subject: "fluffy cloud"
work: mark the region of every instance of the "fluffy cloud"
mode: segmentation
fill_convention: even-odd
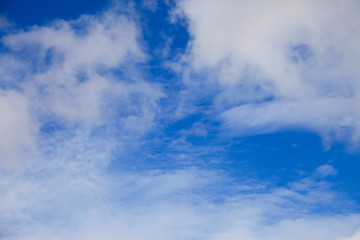
[[[305,128],[318,132],[329,142],[349,138],[356,144],[359,139],[359,74],[355,63],[359,61],[360,19],[358,13],[360,7],[357,1],[350,0],[342,1],[284,1],[280,0],[270,1],[225,1],[179,0],[176,13],[182,15],[188,22],[192,40],[188,47],[188,53],[181,59],[182,63],[189,64],[192,74],[207,75],[207,84],[217,83],[221,89],[216,102],[220,109],[228,108],[223,115],[223,121],[239,132],[269,132],[296,127]],[[191,86],[191,73],[187,83]],[[343,132],[348,131],[345,138]]]
[[[100,117],[104,94],[112,95],[128,94],[126,85],[107,78],[98,73],[100,69],[104,71],[117,67],[129,61],[141,61],[145,57],[140,49],[137,41],[139,33],[134,23],[123,16],[109,12],[100,16],[84,16],[73,22],[59,21],[47,27],[35,27],[29,31],[6,36],[3,39],[4,45],[10,49],[12,55],[4,57],[12,58],[16,56],[20,70],[25,73],[24,82],[20,86],[33,101],[40,106],[41,110],[50,111],[72,122],[81,121],[87,121],[96,122]],[[11,75],[5,72],[6,76]]]
[[[1,111],[8,113],[1,116],[1,140],[3,159],[15,159],[14,152],[21,148],[31,148],[36,152],[37,144],[37,138],[41,130],[47,131],[50,125],[73,126],[79,124],[91,127],[110,124],[116,117],[117,123],[127,130],[140,132],[146,132],[152,124],[156,102],[162,95],[161,89],[155,85],[151,86],[142,79],[135,66],[146,58],[140,47],[140,32],[134,21],[121,14],[115,9],[96,16],[83,16],[73,21],[56,21],[48,26],[40,27],[33,27],[27,31],[22,31],[4,36],[2,42],[6,49],[0,57],[2,64],[0,71],[2,76],[1,83],[4,88],[0,101]],[[113,73],[113,69],[123,72],[123,78]]]

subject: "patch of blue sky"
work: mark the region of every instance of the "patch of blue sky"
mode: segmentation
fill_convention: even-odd
[[[316,134],[310,132],[296,131],[287,131],[285,132],[261,135],[242,138],[236,138],[232,139],[228,152],[231,163],[236,166],[231,167],[236,173],[236,169],[240,170],[239,176],[247,172],[250,175],[258,178],[262,181],[271,179],[271,182],[284,186],[289,181],[294,181],[299,178],[310,175],[320,166],[326,164],[334,165],[335,169],[339,169],[337,175],[330,177],[329,181],[335,183],[345,176],[351,180],[347,183],[357,182],[357,171],[353,171],[357,164],[357,154],[349,154],[343,144],[334,144],[331,149],[324,151],[320,137]],[[358,195],[357,191],[350,191],[356,196]]]
[[[303,62],[308,61],[313,57],[313,53],[310,46],[307,44],[303,44],[296,45],[292,47],[291,48],[291,57],[293,61],[297,63],[299,62]]]
[[[86,2],[86,5],[81,1],[74,1],[68,0],[51,2],[44,0],[25,1],[19,0],[3,0],[0,4],[0,12],[14,22],[18,27],[23,28],[30,27],[36,25],[42,26],[40,25],[48,24],[58,19],[71,20],[78,18],[81,14],[95,14],[100,12],[106,9],[109,5],[111,1],[105,0],[91,0]]]
[[[184,52],[188,43],[189,38],[189,34],[186,28],[187,26],[180,22],[174,21],[172,18],[171,11],[175,4],[170,2],[157,1],[155,9],[146,9],[140,4],[136,5],[140,11],[140,19],[145,43],[148,48],[148,52],[152,57],[149,63],[152,67],[152,63],[164,67],[162,64],[165,60],[170,60],[178,56]]]

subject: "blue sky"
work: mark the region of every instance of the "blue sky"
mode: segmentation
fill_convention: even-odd
[[[0,5],[0,238],[5,240],[112,239],[173,239],[312,240],[356,240],[360,238],[360,166],[359,162],[360,132],[360,96],[358,64],[360,60],[360,27],[359,4],[357,0],[305,1],[190,0],[94,1],[43,1],[4,0]]]

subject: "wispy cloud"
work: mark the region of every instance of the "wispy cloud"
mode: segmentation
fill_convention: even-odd
[[[96,239],[100,238],[113,239],[123,238],[130,239],[225,239],[290,239],[334,239],[351,234],[359,224],[359,216],[341,213],[328,215],[315,214],[321,208],[338,208],[341,204],[335,193],[330,190],[325,182],[309,178],[295,182],[284,188],[271,187],[264,184],[245,184],[240,182],[231,187],[233,194],[225,193],[219,196],[219,190],[228,184],[222,175],[197,169],[147,171],[132,173],[119,171],[116,175],[110,176],[104,172],[99,161],[105,160],[103,156],[90,152],[81,154],[69,161],[67,157],[55,159],[47,166],[30,173],[29,176],[15,182],[6,182],[9,189],[5,196],[13,198],[3,200],[2,211],[6,221],[13,223],[10,229],[1,229],[17,231],[14,237],[3,235],[4,239],[76,239],[81,238]],[[72,151],[61,149],[67,154]],[[91,158],[95,159],[93,163],[88,163]],[[68,144],[74,145],[74,141]]]

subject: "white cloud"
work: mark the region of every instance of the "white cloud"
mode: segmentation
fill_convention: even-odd
[[[341,238],[341,240],[356,240],[360,239],[360,231],[359,230],[355,233],[353,233],[355,234],[350,237],[348,238]]]
[[[13,54],[29,54],[34,66],[29,63],[26,67],[34,72],[25,76],[27,82],[22,86],[27,95],[42,108],[64,117],[71,121],[89,121],[96,122],[100,116],[104,94],[121,94],[126,93],[124,84],[118,84],[115,79],[111,81],[99,74],[97,70],[105,70],[117,67],[126,62],[142,61],[145,56],[138,45],[139,32],[135,24],[123,16],[110,11],[98,16],[84,16],[73,22],[59,21],[47,27],[35,27],[29,31],[6,36],[3,40],[4,44],[11,49]],[[23,64],[20,59],[18,64]]]
[[[36,142],[37,122],[30,113],[28,107],[28,103],[25,97],[14,91],[2,91],[0,93],[0,157],[1,160],[0,165],[3,168],[14,167],[20,162],[18,162],[25,152],[31,152],[32,150],[36,150]]]
[[[312,101],[308,100],[299,101],[287,100],[271,101],[269,102],[244,104],[223,112],[221,117],[224,121],[224,127],[233,131],[233,134],[249,135],[254,134],[260,134],[289,129],[309,129],[318,132],[323,138],[326,145],[331,138],[330,134],[340,140],[347,141],[348,134],[356,124],[357,115],[354,111],[356,106],[353,100],[345,98],[317,98]]]
[[[327,164],[319,166],[316,170],[316,173],[320,175],[321,177],[325,177],[335,175],[337,174],[337,170],[331,165]]]
[[[139,61],[145,57],[138,44],[138,39],[140,34],[135,23],[124,16],[116,13],[116,11],[109,11],[98,16],[85,15],[74,21],[67,21],[59,20],[53,23],[49,26],[41,27],[34,27],[29,31],[6,36],[3,40],[5,44],[15,50],[21,50],[25,47],[38,47],[37,50],[41,50],[40,54],[45,54],[45,50],[52,50],[57,58],[55,63],[62,65],[65,70],[70,71],[79,67],[92,68],[101,66],[104,67],[116,67],[127,58],[132,57]]]
[[[47,217],[53,219],[50,224],[56,229],[62,226],[75,226],[86,214],[81,213],[98,204],[106,204],[98,199],[108,193],[107,189],[109,182],[105,173],[115,151],[120,159],[129,151],[138,147],[144,134],[151,129],[157,109],[157,102],[163,95],[162,90],[158,85],[145,82],[137,65],[145,60],[146,56],[141,49],[141,34],[135,21],[121,13],[116,8],[94,16],[83,16],[76,20],[70,21],[59,20],[46,26],[34,27],[27,30],[6,35],[1,40],[7,50],[1,53],[0,81],[2,89],[0,93],[0,165],[2,169],[0,173],[1,204],[0,211],[0,239],[9,233],[28,231],[30,225],[35,229],[46,222]],[[112,73],[115,69],[122,74]],[[65,220],[69,216],[69,225]]]
[[[37,150],[38,138],[41,134],[39,130],[54,121],[66,128],[81,125],[91,127],[114,124],[114,120],[126,132],[134,132],[140,136],[151,128],[156,109],[156,103],[163,94],[161,89],[154,84],[150,85],[143,80],[140,71],[136,71],[136,64],[144,61],[146,57],[141,48],[141,34],[135,22],[123,14],[119,14],[116,8],[95,16],[85,15],[76,20],[70,21],[59,20],[46,26],[38,27],[33,27],[28,30],[6,35],[1,40],[7,49],[0,57],[1,66],[0,68],[2,89],[0,101],[1,111],[1,120],[0,153],[2,161],[12,162],[23,149],[35,155]],[[122,69],[124,76],[120,77],[110,72],[115,69]]]
[[[333,203],[342,204],[336,200],[336,193],[324,186],[324,182],[306,179],[308,185],[300,190],[292,186],[273,188],[263,185],[256,189],[252,184],[248,185],[240,183],[231,187],[235,194],[218,196],[218,190],[211,192],[215,182],[221,189],[228,184],[221,174],[195,169],[156,171],[146,171],[134,173],[118,171],[116,175],[107,175],[100,163],[109,157],[105,154],[97,151],[109,142],[98,139],[92,139],[86,143],[82,137],[58,147],[57,159],[50,159],[51,163],[43,164],[41,168],[31,169],[31,178],[25,178],[16,182],[6,183],[9,187],[6,195],[9,199],[1,206],[2,218],[10,222],[16,221],[18,223],[11,226],[17,234],[2,235],[3,240],[18,239],[22,240],[39,239],[55,240],[60,239],[160,239],[262,239],[337,240],[341,237],[351,235],[359,225],[360,219],[359,215],[316,215],[316,207],[340,207]],[[78,156],[69,161],[69,154]],[[219,186],[219,181],[226,185]],[[3,234],[7,229],[1,228]],[[98,146],[93,149],[89,145]],[[42,176],[44,169],[47,174]]]
[[[326,142],[342,140],[342,130],[345,125],[353,130],[346,135],[356,144],[359,139],[359,74],[355,62],[359,62],[360,18],[358,14],[360,7],[357,1],[350,0],[342,1],[259,1],[179,0],[176,14],[182,14],[188,21],[192,39],[188,47],[188,53],[181,59],[182,63],[190,64],[190,71],[198,76],[208,75],[208,84],[219,83],[220,94],[217,102],[220,106],[219,112],[227,105],[221,105],[236,95],[237,102],[233,102],[235,108],[225,113],[227,119],[236,130],[247,131],[247,127],[261,129],[265,132],[276,131],[280,128],[292,128],[296,126],[316,131],[329,138]],[[196,86],[197,82],[192,79],[190,74],[190,80],[186,80],[190,87]],[[235,88],[236,94],[231,91]]]

